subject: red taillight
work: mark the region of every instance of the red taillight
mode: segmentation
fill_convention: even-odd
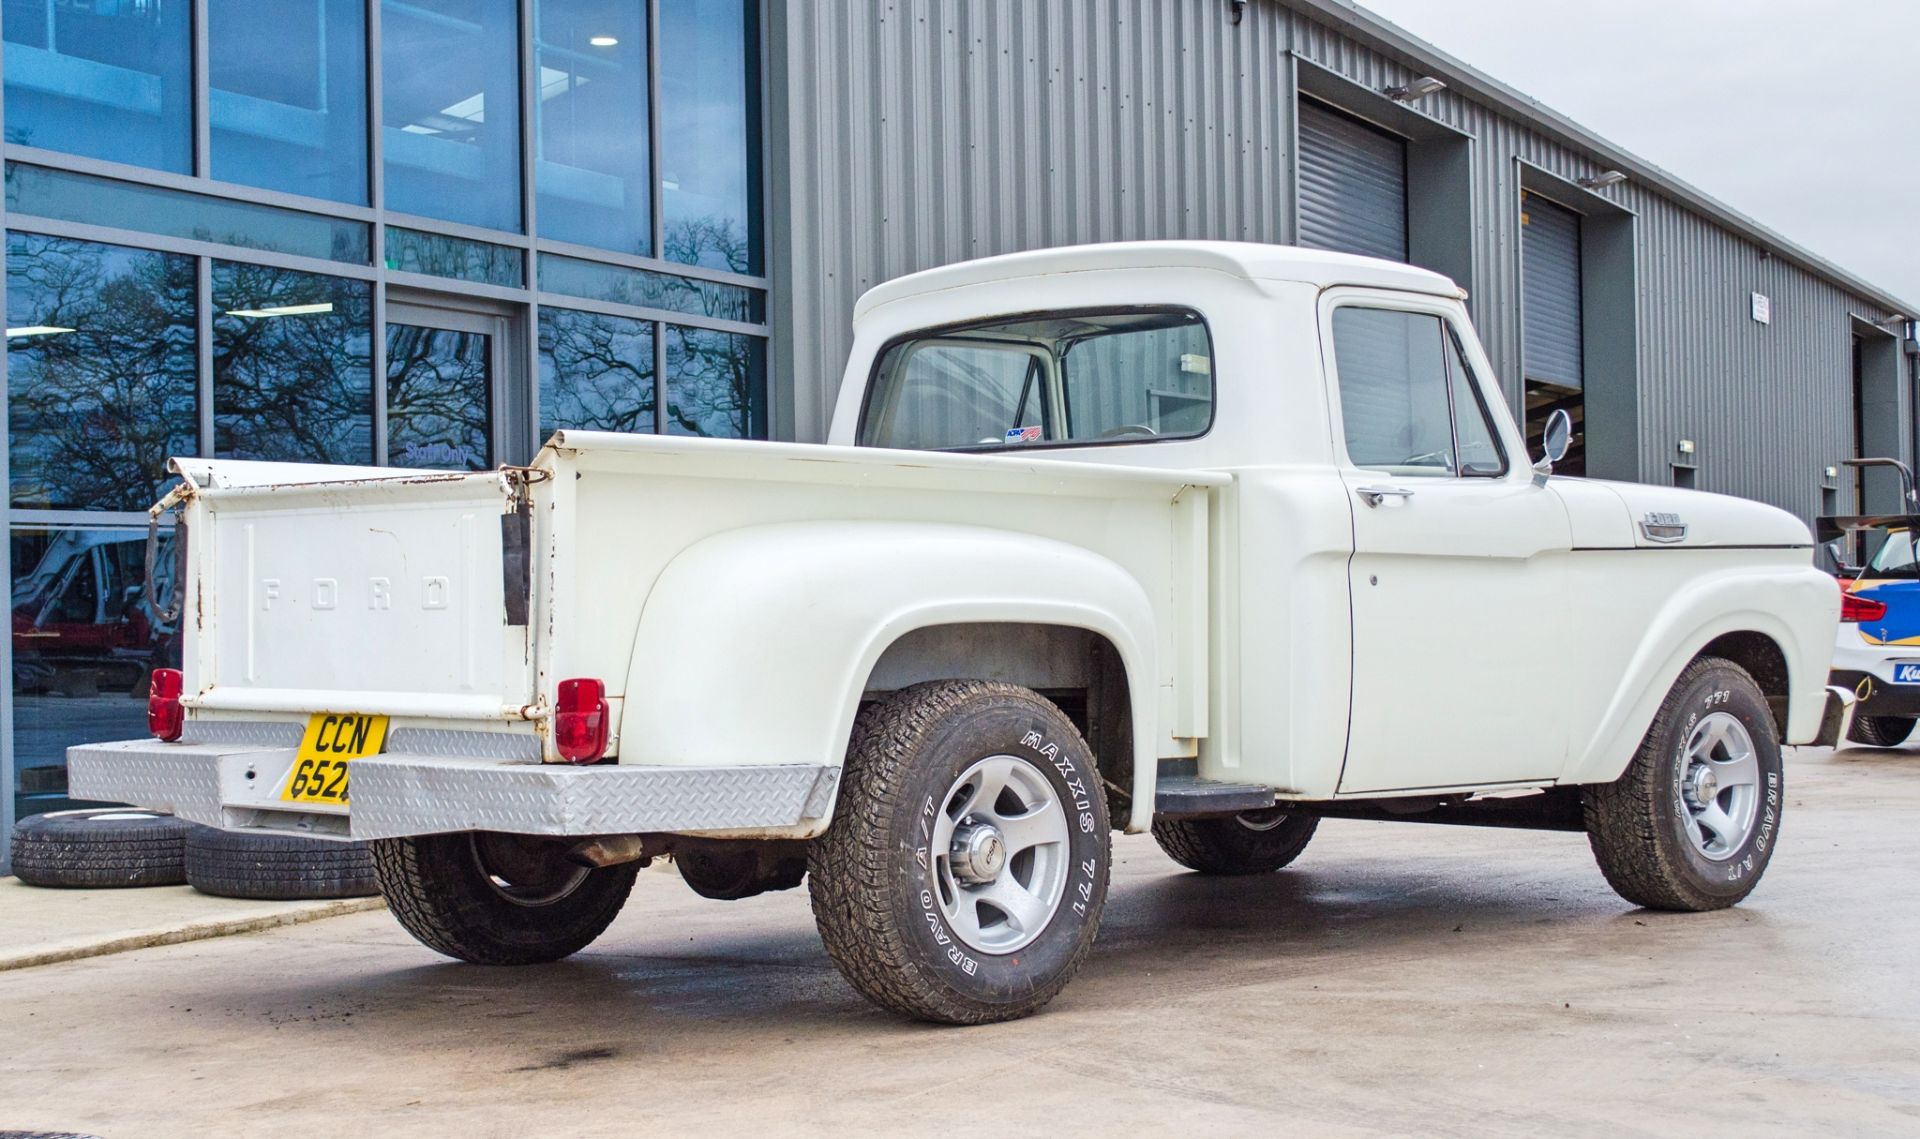
[[[158,739],[171,742],[179,739],[183,731],[184,710],[180,700],[183,690],[183,674],[179,669],[161,668],[152,671],[147,713],[148,726],[152,735]]]
[[[597,678],[564,679],[558,684],[554,721],[554,743],[560,756],[576,764],[594,763],[604,756],[608,742],[608,707],[602,682]]]
[[[1885,603],[1848,592],[1842,594],[1842,605],[1840,619],[1842,623],[1855,623],[1880,620],[1885,617],[1888,608]]]

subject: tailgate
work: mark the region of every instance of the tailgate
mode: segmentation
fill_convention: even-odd
[[[187,632],[186,702],[190,707],[272,712],[347,711],[476,720],[518,718],[535,699],[534,651],[528,620],[528,565],[522,478],[517,472],[415,473],[250,463],[182,462],[193,488],[184,498],[189,590],[181,623]]]

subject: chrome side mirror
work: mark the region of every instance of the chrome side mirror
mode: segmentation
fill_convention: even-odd
[[[1563,408],[1556,410],[1549,415],[1544,429],[1542,442],[1543,454],[1534,469],[1542,475],[1550,474],[1555,463],[1564,458],[1571,444],[1572,423],[1570,414]]]

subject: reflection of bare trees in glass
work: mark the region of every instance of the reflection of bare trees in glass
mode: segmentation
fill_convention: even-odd
[[[15,507],[141,509],[157,499],[170,479],[164,468],[169,455],[196,453],[193,264],[190,258],[27,234],[11,234],[7,241],[9,326],[72,329],[9,338],[8,351],[12,503]]]
[[[364,283],[283,269],[226,262],[213,263],[215,448],[220,457],[334,463],[372,462],[371,435],[372,396],[369,289]],[[327,305],[325,310],[254,316],[234,316],[235,309],[257,312]]]
[[[542,436],[558,428],[640,432],[654,431],[654,321],[542,307],[540,321]],[[734,437],[764,436],[765,379],[763,343],[756,337],[668,324],[660,325],[666,338],[667,428],[672,433]],[[584,294],[643,307],[742,322],[760,321],[758,289],[643,270],[618,270],[567,260],[554,269],[588,273],[570,283]],[[729,219],[714,217],[673,222],[665,234],[663,253],[670,260],[746,273],[751,263],[745,230]]]
[[[743,335],[677,326],[667,326],[668,428],[670,433],[739,438],[763,436],[764,380],[757,340]]]
[[[745,229],[735,219],[716,216],[701,218],[676,219],[668,224],[663,235],[663,255],[666,260],[744,274],[751,271],[751,250]]]
[[[744,438],[764,435],[764,357],[756,338],[731,333],[669,325],[667,329],[667,427],[671,433]],[[676,221],[664,235],[665,255],[670,260],[746,273],[750,267],[750,250],[745,230],[731,218],[709,217]],[[751,309],[752,291],[743,288],[687,281],[697,292],[698,307],[685,303],[673,307],[724,319],[749,322],[758,316]]]
[[[559,308],[543,308],[540,313],[539,343],[541,356],[540,415],[542,437],[562,428],[630,432],[654,431],[654,383],[652,322]]]
[[[483,334],[390,323],[386,335],[388,463],[415,468],[485,469],[489,465],[490,339]]]

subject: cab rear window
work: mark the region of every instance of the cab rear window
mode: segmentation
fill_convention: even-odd
[[[860,445],[908,449],[976,451],[1194,437],[1211,425],[1214,399],[1211,340],[1200,314],[1184,308],[1130,308],[1029,315],[918,334],[895,341],[882,352],[871,380],[859,435]]]

